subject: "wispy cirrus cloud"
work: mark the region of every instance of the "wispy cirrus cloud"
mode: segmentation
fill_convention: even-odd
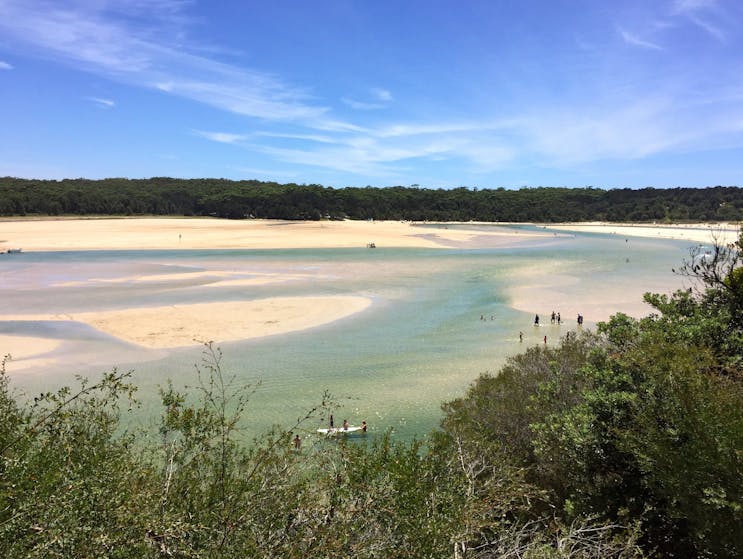
[[[336,137],[328,135],[292,133],[260,131],[253,134],[254,137],[275,138],[279,138],[314,142],[330,144],[337,143],[339,141]]]
[[[44,0],[4,0],[0,5],[0,32],[9,37],[20,47],[41,57],[56,59],[76,68],[129,84],[156,89],[238,114],[268,121],[296,120],[308,123],[323,122],[329,109],[312,101],[307,93],[268,73],[234,66],[190,53],[188,48],[161,40],[158,25],[176,25],[181,9],[189,3],[172,0],[76,2],[61,4]],[[164,15],[149,23],[138,17],[145,8],[159,10]],[[328,125],[339,127],[344,123],[331,121]],[[129,17],[116,17],[126,10]]]
[[[500,168],[514,159],[515,151],[509,143],[513,125],[505,122],[477,123],[456,123],[394,125],[365,130],[363,134],[353,134],[336,137],[334,142],[298,145],[284,144],[249,143],[245,147],[286,163],[327,169],[369,177],[388,178],[400,175],[411,165],[422,160],[435,161],[456,160],[468,167],[470,172],[481,173]]]
[[[248,136],[240,134],[210,131],[192,130],[192,133],[196,135],[215,142],[229,144],[236,144],[244,141]]]
[[[673,15],[685,17],[689,21],[703,30],[711,36],[718,40],[723,41],[726,39],[726,34],[723,30],[720,24],[713,23],[713,20],[721,20],[724,16],[722,8],[717,0],[675,0],[672,10]]]
[[[640,37],[636,34],[619,27],[617,30],[620,36],[624,41],[626,43],[633,46],[646,49],[662,51],[664,48],[658,44]]]
[[[115,103],[113,100],[97,97],[86,97],[85,99],[94,103],[99,107],[108,109],[115,107]]]
[[[15,68],[10,64],[1,60],[0,61],[0,70],[11,70]]]
[[[380,88],[372,88],[365,98],[360,99],[348,97],[344,97],[341,99],[344,104],[354,109],[361,110],[375,110],[387,108],[393,101],[393,96],[388,90]]]
[[[665,93],[659,92],[613,104],[598,103],[594,106],[578,105],[552,106],[547,112],[533,108],[507,118],[431,123],[397,123],[366,130],[363,134],[352,134],[337,138],[335,143],[295,146],[249,142],[245,147],[291,165],[303,165],[380,178],[394,177],[403,174],[416,160],[435,161],[454,161],[462,172],[470,175],[497,172],[524,162],[551,168],[576,168],[599,161],[633,161],[665,153],[681,153],[714,147],[728,148],[743,145],[743,98],[724,91],[717,97],[693,98],[669,88]]]

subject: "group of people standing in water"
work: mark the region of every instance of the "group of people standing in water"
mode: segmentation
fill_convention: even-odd
[[[552,311],[550,319],[551,324],[555,324],[560,325],[562,322],[561,314],[558,312]],[[577,316],[577,324],[582,327],[583,321],[583,317],[580,313]],[[538,314],[535,315],[534,324],[535,326],[539,326],[540,322],[540,318]]]
[[[560,312],[552,311],[550,318],[551,324],[561,325],[562,321]],[[578,326],[582,326],[584,318],[582,314],[577,314],[577,322]],[[534,320],[534,326],[540,326],[540,319],[539,314],[536,314]],[[523,333],[521,330],[519,333],[519,341],[523,343]],[[545,335],[543,339],[544,343],[547,344],[547,336]]]

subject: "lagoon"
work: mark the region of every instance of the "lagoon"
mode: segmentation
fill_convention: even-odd
[[[135,420],[146,427],[153,426],[159,413],[157,389],[171,379],[177,388],[194,384],[203,348],[197,343],[185,348],[148,348],[126,342],[75,320],[45,320],[38,317],[130,308],[289,297],[362,296],[372,302],[365,310],[317,327],[266,337],[218,343],[223,355],[222,369],[240,385],[259,385],[245,413],[246,434],[258,434],[274,424],[289,425],[330,391],[343,405],[335,410],[336,420],[367,421],[374,433],[393,429],[395,438],[423,437],[439,423],[441,403],[461,395],[481,373],[496,373],[508,357],[536,344],[556,345],[561,337],[577,328],[576,315],[585,315],[585,329],[619,311],[638,316],[651,312],[641,301],[644,291],[669,292],[686,285],[671,271],[688,255],[689,241],[634,238],[608,234],[574,233],[538,228],[550,234],[506,247],[475,240],[447,248],[322,248],[318,249],[112,250],[31,252],[0,262],[0,336],[28,336],[54,341],[54,349],[26,361],[9,361],[7,369],[14,386],[29,395],[74,382],[74,374],[95,377],[110,369],[133,370],[141,405]],[[563,324],[549,324],[549,313],[561,312]],[[533,327],[534,314],[541,315],[541,327]],[[2,352],[13,354],[13,347],[1,347]],[[308,424],[308,434],[321,424]],[[461,225],[470,229],[488,225]]]

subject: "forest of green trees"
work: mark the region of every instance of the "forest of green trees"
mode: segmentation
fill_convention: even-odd
[[[298,421],[247,443],[240,434],[240,415],[249,403],[250,390],[235,387],[217,349],[207,344],[199,371],[200,385],[187,395],[162,386],[162,414],[158,433],[127,430],[125,419],[136,395],[129,373],[110,372],[99,381],[30,398],[14,393],[2,366],[0,375],[0,555],[5,558],[243,558],[627,558],[632,557],[733,558],[743,554],[743,237],[738,243],[691,255],[677,270],[692,279],[696,287],[669,295],[645,295],[655,312],[639,321],[620,313],[591,331],[574,332],[554,348],[536,346],[513,358],[494,376],[482,375],[462,398],[444,404],[441,427],[417,442],[398,442],[389,434],[358,442],[339,440],[292,448],[292,434],[309,418],[324,417],[338,406],[329,395],[312,410],[297,410]]]
[[[463,187],[446,190],[396,186],[381,188],[335,188],[318,185],[281,184],[251,180],[153,178],[149,179],[103,179],[33,180],[5,177],[0,179],[0,216],[49,215],[155,215],[212,216],[235,219],[258,218],[301,220],[334,219],[525,222],[603,221],[625,222],[734,221],[743,220],[743,188],[733,187],[653,189],[626,189],[570,188],[472,189]]]

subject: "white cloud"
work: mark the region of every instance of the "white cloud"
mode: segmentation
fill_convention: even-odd
[[[406,124],[392,125],[338,137],[333,145],[329,143],[303,146],[254,144],[245,145],[248,149],[265,154],[277,160],[294,165],[305,165],[369,177],[384,178],[399,177],[415,162],[456,160],[471,172],[480,173],[502,168],[515,158],[515,150],[506,136],[512,133],[513,123],[492,122],[488,123],[434,123],[427,125]]]
[[[338,139],[327,135],[294,133],[268,132],[263,131],[254,133],[253,136],[259,137],[287,139],[298,140],[302,140],[321,143],[338,143]]]
[[[483,122],[447,122],[445,123],[421,124],[398,124],[386,126],[378,129],[374,135],[384,138],[404,136],[433,135],[461,133],[466,133],[486,129],[503,128],[505,123],[491,122],[493,123]]]
[[[193,130],[192,132],[196,135],[218,143],[235,144],[243,141],[248,137],[245,135],[230,133],[209,131]]]
[[[169,16],[168,26],[178,19],[173,16],[185,3],[167,0],[143,1],[129,0],[121,6],[115,3],[72,2],[61,5],[41,0],[5,0],[0,7],[0,32],[12,39],[24,52],[57,59],[77,68],[129,84],[156,89],[235,113],[268,121],[297,121],[323,123],[329,108],[309,102],[307,94],[277,77],[266,73],[222,63],[206,57],[190,54],[186,45],[170,45],[160,41],[157,26],[161,19],[149,24],[142,14],[142,22],[114,16],[94,6],[100,4],[114,11],[135,11],[156,7]],[[332,122],[331,126],[340,127],[344,123]]]
[[[372,94],[376,96],[380,101],[391,102],[393,99],[392,94],[387,90],[379,88],[372,88]]]
[[[369,92],[368,96],[361,100],[349,97],[344,97],[340,100],[350,107],[357,110],[375,110],[387,108],[393,102],[393,96],[388,90],[380,88],[371,88]]]
[[[716,8],[718,4],[717,0],[676,0],[673,4],[673,10],[678,13],[684,13],[696,11],[702,9],[707,9]]]
[[[718,27],[696,15],[691,14],[688,16],[690,21],[705,31],[710,35],[716,39],[722,41],[726,39],[726,34]]]
[[[618,31],[623,40],[628,44],[634,46],[646,49],[657,50],[665,50],[661,46],[657,44],[650,41],[645,40],[641,38],[635,34],[629,32],[621,28],[618,28]]]
[[[343,103],[352,108],[358,110],[373,110],[382,109],[386,107],[386,105],[378,103],[370,102],[358,101],[354,99],[348,97],[344,97],[340,99]]]
[[[113,100],[96,97],[86,97],[85,99],[95,103],[102,108],[112,108],[115,106],[115,102]]]
[[[531,110],[503,119],[431,123],[397,123],[338,138],[336,144],[293,146],[246,145],[248,149],[266,154],[279,161],[297,165],[305,165],[381,179],[399,176],[416,161],[456,161],[460,174],[498,172],[526,162],[545,168],[578,169],[588,164],[603,161],[633,161],[665,153],[680,153],[724,147],[740,147],[743,111],[740,107],[740,97],[722,91],[719,98],[690,99],[682,86],[677,92],[675,83],[666,93],[659,92],[621,102],[555,106],[542,110]]]
[[[697,26],[716,39],[723,42],[727,36],[720,26],[713,24],[709,18],[725,18],[721,8],[717,0],[676,0],[673,5],[672,9],[672,13],[676,15],[685,17],[692,23]]]
[[[11,70],[15,68],[10,64],[6,62],[0,60],[0,70]]]

